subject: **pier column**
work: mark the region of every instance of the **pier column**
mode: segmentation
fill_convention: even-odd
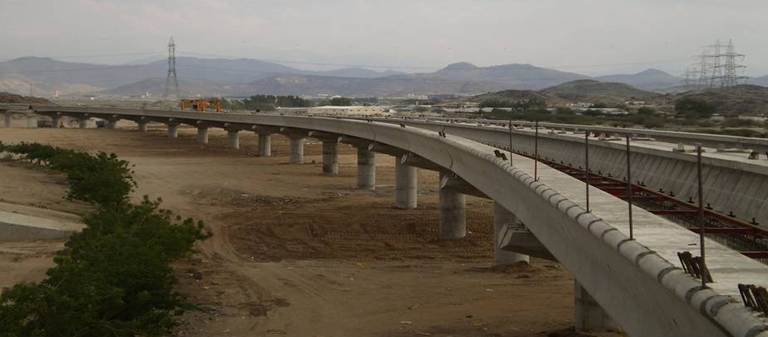
[[[376,178],[375,174],[376,170],[375,163],[375,153],[365,148],[361,147],[357,149],[357,185],[358,189],[367,190],[374,190],[375,186]]]
[[[401,159],[398,155],[395,159],[395,206],[401,208],[417,208],[417,167],[409,166],[401,163]]]
[[[508,227],[513,227],[518,225],[518,220],[517,216],[510,212],[500,204],[494,201],[493,207],[494,221],[494,235],[493,239],[494,253],[494,265],[508,265],[524,261],[524,262],[529,263],[531,258],[528,255],[502,250],[499,247],[502,236],[506,231]]]
[[[197,130],[197,137],[196,139],[197,143],[202,144],[208,144],[208,138],[209,140],[208,133],[208,128],[206,127],[198,127]]]
[[[574,295],[575,305],[574,309],[575,319],[575,329],[578,331],[593,330],[605,330],[615,325],[610,317],[605,311],[578,282],[574,278]]]
[[[118,120],[116,119],[108,119],[104,121],[106,122],[106,128],[109,129],[116,129],[116,127]]]
[[[262,133],[258,134],[259,152],[259,157],[271,157],[271,135],[269,134],[260,134]]]
[[[168,123],[167,126],[167,132],[168,138],[177,138],[178,136],[178,124],[176,123]]]
[[[51,117],[52,119],[52,128],[60,128],[61,118],[60,116],[54,116],[56,117]]]
[[[458,239],[466,236],[466,214],[465,195],[458,192],[454,189],[443,187],[441,186],[439,192],[439,206],[440,210],[438,236],[441,239]],[[444,179],[455,179],[451,173],[447,173],[440,171],[440,182]]]
[[[239,130],[227,130],[228,136],[228,140],[227,147],[231,149],[239,149]]]
[[[333,175],[338,174],[338,141],[325,141],[325,139],[322,143],[322,157],[323,159],[322,170],[324,174]]]
[[[5,113],[4,116],[4,128],[9,128],[11,127],[12,115],[11,113]]]
[[[304,158],[304,144],[306,138],[302,137],[290,137],[290,145],[289,164],[303,164]]]
[[[80,130],[81,129],[86,129],[87,127],[88,118],[82,118],[78,120]]]
[[[36,116],[31,114],[28,114],[26,119],[27,127],[28,128],[37,128],[38,126],[38,120]]]
[[[146,132],[147,130],[148,121],[141,121],[141,120],[137,122],[138,124],[138,131],[141,132]]]

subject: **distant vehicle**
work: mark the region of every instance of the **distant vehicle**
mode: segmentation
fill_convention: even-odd
[[[99,120],[95,122],[97,123],[96,124],[97,128],[106,128],[107,126],[107,121],[105,120]]]

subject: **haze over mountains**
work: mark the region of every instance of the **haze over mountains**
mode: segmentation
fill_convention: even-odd
[[[682,84],[682,79],[659,70],[651,69],[635,74],[623,74],[595,77],[525,64],[511,64],[483,67],[464,62],[451,64],[435,72],[409,74],[391,71],[377,71],[360,68],[349,68],[327,71],[308,71],[270,62],[251,59],[215,59],[188,57],[177,57],[177,67],[182,95],[205,95],[248,96],[253,94],[340,95],[355,97],[407,97],[416,95],[443,94],[473,95],[510,89],[525,90],[539,90],[572,81],[590,79],[602,82],[618,82],[649,91],[666,89]],[[167,61],[159,60],[145,64],[103,65],[60,61],[48,58],[24,57],[0,63],[0,90],[27,94],[31,91],[41,96],[50,96],[58,90],[63,94],[95,94],[129,96],[143,95],[148,92],[158,97],[164,90]],[[753,79],[751,84],[768,85],[768,76]]]

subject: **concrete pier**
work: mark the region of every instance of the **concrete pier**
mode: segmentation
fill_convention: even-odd
[[[170,123],[167,125],[168,129],[167,130],[168,138],[177,138],[178,136],[178,124],[174,123]]]
[[[271,157],[271,135],[269,134],[258,134],[259,152],[259,157]]]
[[[324,174],[333,175],[338,174],[338,141],[322,141],[322,155],[323,161],[322,170]]]
[[[358,148],[357,153],[357,185],[358,189],[367,190],[375,190],[376,177],[375,172],[376,172],[375,161],[375,153],[365,148]]]
[[[60,128],[61,122],[61,117],[52,117],[52,128]]]
[[[575,305],[574,309],[575,319],[575,328],[577,331],[600,330],[605,330],[614,326],[615,325],[610,317],[605,311],[585,289],[574,279],[574,295]]]
[[[304,144],[306,138],[302,137],[298,138],[290,137],[290,145],[289,164],[303,164],[304,158]]]
[[[401,163],[401,157],[395,157],[395,203],[396,207],[408,209],[415,208],[417,207],[417,167],[409,166]]]
[[[228,140],[227,147],[231,149],[239,149],[239,130],[227,130],[228,138]]]
[[[438,237],[441,239],[458,239],[466,236],[466,207],[465,202],[466,196],[453,189],[441,187],[439,191],[439,206],[440,210],[439,219]],[[447,174],[441,171],[440,174],[440,180],[453,178],[453,174]]]
[[[87,128],[87,124],[88,120],[87,118],[83,118],[78,120],[80,130],[81,129],[85,129]]]
[[[493,205],[494,223],[494,235],[493,239],[494,253],[494,265],[508,265],[524,261],[529,264],[530,260],[530,256],[500,249],[501,239],[502,234],[505,232],[507,227],[517,225],[519,220],[515,215],[495,201]]]
[[[114,119],[107,119],[109,120],[105,120],[106,124],[106,128],[109,129],[116,129],[116,127],[118,120]]]
[[[148,123],[147,121],[139,121],[138,124],[138,131],[142,132],[146,132],[147,131],[147,127]]]
[[[28,115],[26,120],[27,126],[27,128],[36,128],[38,127],[38,123],[37,118],[35,115]]]
[[[202,144],[208,144],[208,128],[206,127],[198,127],[197,130],[197,137],[196,139],[197,143]]]
[[[4,115],[4,126],[5,128],[9,128],[11,127],[12,115],[9,113],[5,114]]]

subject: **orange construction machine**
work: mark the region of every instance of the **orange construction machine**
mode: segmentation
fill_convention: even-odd
[[[214,107],[216,112],[221,112],[221,100],[217,98],[212,98],[208,99],[204,98],[198,99],[181,99],[180,104],[181,110],[187,110],[188,108],[193,111],[197,111],[204,112],[208,110],[208,106],[211,105]]]

